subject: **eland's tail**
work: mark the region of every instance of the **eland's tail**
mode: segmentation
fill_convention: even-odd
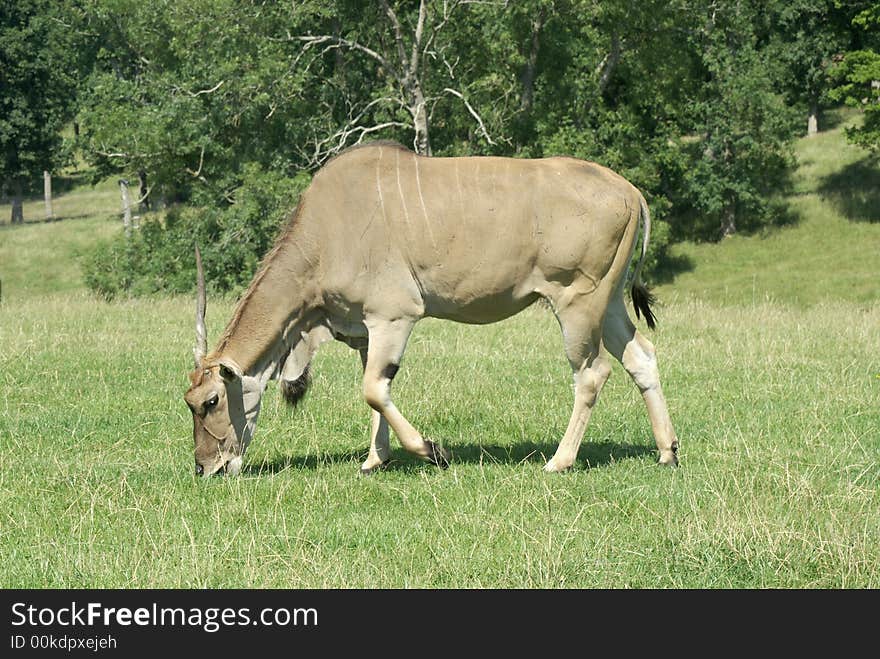
[[[632,303],[638,319],[643,315],[649,328],[653,330],[656,326],[656,318],[649,305],[655,304],[655,298],[641,281],[641,271],[644,264],[649,242],[650,232],[650,213],[644,197],[640,194],[640,216],[643,223],[643,235],[641,255],[635,268],[631,290]]]

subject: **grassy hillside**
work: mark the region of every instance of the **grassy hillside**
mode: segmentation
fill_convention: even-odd
[[[121,218],[119,192],[114,181],[108,180],[96,186],[82,184],[55,196],[53,206],[56,220],[47,222],[44,218],[44,200],[28,200],[23,205],[25,225],[9,225],[11,210],[10,204],[0,205],[0,277],[3,299],[23,299],[51,293],[65,294],[85,291],[80,264],[81,256],[95,243],[121,230]]]
[[[811,305],[823,300],[848,300],[864,304],[875,304],[880,297],[880,278],[877,273],[880,254],[880,162],[866,150],[846,144],[843,128],[860,117],[848,111],[836,111],[829,117],[835,127],[810,139],[801,139],[796,146],[798,164],[792,194],[787,198],[794,224],[755,235],[729,237],[720,244],[683,243],[672,247],[673,257],[685,264],[685,271],[658,291],[664,300],[697,298],[723,304],[746,305],[771,299],[788,306]]]
[[[560,476],[540,471],[565,430],[572,402],[571,381],[557,324],[548,311],[538,305],[503,323],[481,327],[427,320],[416,328],[394,388],[397,406],[430,438],[442,440],[454,453],[450,469],[441,471],[413,460],[392,443],[395,462],[388,471],[366,479],[356,476],[368,444],[369,410],[361,398],[359,359],[341,344],[329,344],[314,359],[315,384],[301,409],[291,413],[271,385],[241,477],[203,480],[193,477],[192,421],[182,399],[192,358],[192,300],[182,298],[100,302],[83,291],[75,258],[94,239],[122,229],[96,199],[94,217],[0,228],[0,501],[0,549],[5,559],[1,587],[880,587],[880,306],[875,263],[880,247],[872,189],[854,183],[878,176],[864,154],[845,145],[839,128],[797,146],[803,160],[791,206],[801,214],[799,223],[761,236],[737,236],[717,245],[683,245],[677,248],[694,268],[661,289],[660,327],[653,334],[670,409],[681,443],[681,469],[658,469],[642,400],[619,366],[601,394],[574,471]],[[231,311],[232,301],[211,299],[208,310],[209,338],[216,339]]]

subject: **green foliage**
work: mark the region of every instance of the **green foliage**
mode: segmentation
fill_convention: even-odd
[[[712,238],[742,229],[754,229],[777,220],[781,209],[773,199],[784,190],[789,172],[794,163],[790,144],[797,130],[796,116],[774,89],[753,40],[747,38],[732,46],[731,26],[719,26],[705,39],[700,63],[709,81],[689,105],[691,121],[690,131],[701,138],[682,144],[687,157],[679,174],[675,203],[678,209],[677,237]],[[737,30],[737,38],[744,33]]]
[[[838,84],[831,93],[833,98],[845,101],[847,105],[863,109],[866,118],[862,126],[850,128],[846,136],[855,144],[874,149],[880,148],[880,85],[880,37],[877,32],[880,28],[880,3],[873,2],[871,7],[858,14],[853,20],[853,24],[865,32],[865,47],[848,52],[833,72],[834,78]]]
[[[271,3],[259,6],[227,0],[197,0],[185,3],[167,1],[146,3],[135,0],[90,0],[89,9],[94,28],[104,36],[79,117],[81,128],[80,146],[99,178],[112,174],[133,178],[144,171],[154,201],[190,200],[199,205],[224,206],[227,197],[242,183],[246,166],[252,162],[293,176],[300,168],[299,148],[306,148],[309,120],[315,109],[308,85],[304,85],[305,70],[291,65],[292,45],[286,40],[286,31],[298,29],[300,17],[313,15],[305,8],[290,9]]]
[[[243,185],[235,191],[235,202],[225,208],[176,206],[168,210],[164,217],[150,217],[128,238],[121,234],[107,245],[100,245],[85,262],[85,279],[88,287],[108,300],[123,295],[142,295],[160,292],[181,293],[191,291],[195,281],[194,245],[198,244],[202,252],[207,281],[218,291],[237,290],[245,286],[254,274],[260,257],[268,251],[280,227],[295,207],[298,197],[311,178],[305,173],[292,178],[251,165],[245,168]]]
[[[853,37],[851,19],[865,3],[859,0],[772,0],[759,3],[756,32],[765,53],[764,64],[775,85],[785,96],[787,104],[796,108],[804,119],[809,111],[817,111],[831,100],[828,94],[831,83],[829,74],[834,56],[850,47]],[[805,119],[800,125],[807,127]]]
[[[88,58],[90,39],[79,31],[81,20],[79,3],[58,3],[51,0],[0,0],[0,184],[20,186],[27,190],[31,181],[41,180],[42,170],[54,170],[63,164],[68,153],[62,146],[61,130],[74,111],[79,78]]]
[[[252,166],[288,177],[314,169],[337,151],[363,139],[390,138],[411,144],[417,138],[415,108],[425,107],[434,156],[488,154],[537,158],[563,154],[595,161],[619,171],[645,193],[656,221],[651,258],[662,261],[671,240],[707,240],[784,223],[788,219],[777,199],[786,187],[793,162],[791,143],[803,124],[804,108],[826,100],[830,60],[849,45],[871,46],[865,30],[875,15],[862,0],[807,0],[760,2],[756,0],[607,0],[526,0],[514,3],[425,2],[390,1],[386,4],[353,2],[244,3],[228,0],[144,3],[139,0],[82,0],[86,24],[100,43],[79,109],[80,145],[96,176],[145,177],[154,208],[171,203],[187,204],[169,214],[162,237],[204,221],[210,235]],[[150,272],[148,281],[127,283],[120,273],[115,279],[96,262],[92,274],[105,273],[100,290],[178,290],[178,264],[143,264],[125,277]],[[852,69],[840,98],[852,96],[876,73],[866,54],[847,57]],[[875,122],[871,103],[860,140],[869,144]],[[104,266],[132,261],[118,244]],[[125,250],[155,239],[149,226]],[[234,261],[247,272],[259,254]]]

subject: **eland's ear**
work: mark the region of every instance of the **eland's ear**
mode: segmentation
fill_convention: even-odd
[[[221,377],[228,383],[234,380],[241,378],[243,374],[241,368],[232,359],[224,358],[219,361],[219,372]]]

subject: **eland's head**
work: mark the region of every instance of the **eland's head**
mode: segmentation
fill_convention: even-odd
[[[191,386],[183,397],[193,416],[195,468],[197,475],[209,476],[219,472],[234,475],[240,471],[244,453],[253,435],[260,404],[261,390],[258,383],[243,375],[239,366],[229,359],[207,355],[207,337],[205,321],[206,297],[204,277],[200,253],[196,247],[198,291],[196,309],[196,344],[194,349],[195,369],[189,375]]]

